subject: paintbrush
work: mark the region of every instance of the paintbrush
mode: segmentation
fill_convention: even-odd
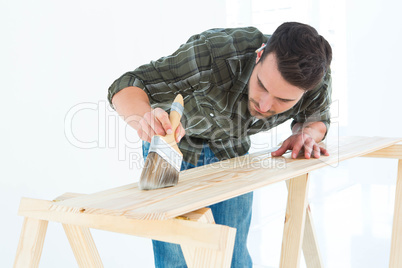
[[[169,117],[172,127],[172,133],[165,136],[156,135],[152,137],[148,155],[140,178],[139,187],[142,190],[149,190],[173,186],[177,184],[183,156],[176,143],[176,130],[180,123],[180,120],[184,109],[183,98],[179,93],[172,103]]]

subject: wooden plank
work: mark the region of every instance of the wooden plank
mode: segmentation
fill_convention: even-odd
[[[48,224],[48,221],[25,217],[21,233],[18,247],[15,259],[14,266],[15,268],[19,267],[23,268],[28,267],[38,267],[42,251]]]
[[[322,259],[319,248],[315,230],[311,213],[310,205],[307,203],[304,231],[302,246],[303,253],[306,263],[307,268],[322,268],[323,264]],[[290,180],[287,180],[286,183],[288,190],[289,186]]]
[[[203,268],[216,267],[229,268],[231,265],[236,232],[237,231],[233,228],[227,230],[229,231],[225,235],[221,237],[224,243],[225,247],[220,250],[216,250],[185,245],[181,246],[184,257],[185,257],[187,266],[191,268]],[[204,223],[214,224],[213,214],[209,208],[204,208],[194,213],[190,213],[182,216],[184,217],[188,217],[192,220]]]
[[[394,212],[393,226],[392,235],[391,246],[390,263],[389,267],[392,268],[402,267],[402,160],[398,160],[398,171],[396,187],[396,192]]]
[[[391,158],[402,159],[402,144],[395,144],[390,146],[373,152],[365,155],[363,155],[363,157],[367,157],[386,158]]]
[[[205,223],[209,223],[214,224],[215,222],[211,211],[210,208],[202,208],[195,211],[189,212],[184,214],[180,216],[175,217],[175,219],[190,220]],[[59,196],[53,200],[53,202],[57,202],[69,199],[69,198],[73,198],[83,196],[86,194],[74,193],[69,192],[67,193],[62,194],[64,195]]]
[[[57,197],[53,200],[51,201],[54,202],[58,202],[73,198],[80,197],[82,197],[86,194],[77,193],[67,192],[63,194],[62,195]]]
[[[223,225],[209,224],[192,221],[188,221],[177,219],[166,220],[162,221],[158,220],[152,220],[146,221],[126,218],[125,215],[104,215],[88,214],[84,211],[76,213],[53,210],[48,210],[53,202],[44,200],[22,198],[19,210],[19,215],[42,220],[59,222],[65,224],[70,224],[85,227],[120,233],[149,238],[156,240],[185,245],[190,245],[198,247],[210,248],[214,250],[220,250],[226,247],[226,242],[220,238],[227,235],[231,228]]]
[[[175,219],[179,219],[190,220],[199,222],[204,223],[215,224],[215,223],[212,212],[210,208],[201,208],[201,209],[184,214],[175,218]]]
[[[291,159],[289,153],[283,157],[272,158],[269,154],[260,153],[249,155],[181,172],[179,184],[173,187],[149,191],[140,191],[135,183],[100,192],[55,203],[51,206],[51,210],[78,213],[84,210],[86,214],[103,215],[124,215],[128,218],[136,219],[159,220],[169,219],[206,206],[241,195],[270,184],[296,177],[314,170],[330,165],[336,165],[340,161],[367,154],[392,145],[401,141],[401,139],[393,138],[365,137],[346,137],[334,142],[329,142],[327,146],[331,156],[324,156],[319,159]]]
[[[89,229],[90,228],[86,228],[74,225],[66,224],[62,224],[69,241],[75,257],[80,268],[81,267],[103,267],[102,262],[96,247]]]
[[[306,214],[308,189],[308,173],[290,180],[288,190],[288,196],[285,220],[281,254],[280,265],[281,268],[295,267],[299,267],[304,230]]]

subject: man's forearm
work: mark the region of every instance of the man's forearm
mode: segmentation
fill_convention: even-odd
[[[141,88],[135,87],[128,87],[123,89],[114,95],[112,101],[114,107],[119,115],[123,116],[124,120],[137,131],[139,127],[140,129],[139,121],[147,112],[151,111],[151,108],[148,96]]]
[[[293,134],[297,134],[304,133],[310,135],[317,143],[321,141],[325,136],[326,131],[327,131],[326,125],[322,122],[318,121],[318,122],[301,123],[297,123],[293,126],[292,130]]]

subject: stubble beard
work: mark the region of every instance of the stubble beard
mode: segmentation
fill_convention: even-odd
[[[252,98],[248,97],[248,109],[250,114],[254,117],[258,119],[264,119],[272,116],[276,114],[276,112],[270,110],[264,113],[260,113],[260,112],[253,108],[253,106],[258,108],[259,106],[258,102],[256,101]]]

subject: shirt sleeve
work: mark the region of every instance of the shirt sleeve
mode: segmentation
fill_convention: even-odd
[[[326,127],[326,132],[324,138],[327,134],[331,123],[330,116],[330,109],[332,89],[332,83],[331,72],[329,69],[323,80],[315,89],[306,92],[301,101],[297,109],[301,112],[296,113],[291,124],[291,129],[297,123],[319,122],[319,121],[324,123]]]
[[[179,93],[184,97],[199,87],[201,83],[210,81],[212,60],[207,38],[203,35],[194,35],[176,51],[171,55],[141,66],[133,71],[125,73],[112,84],[108,90],[108,101],[113,109],[112,99],[115,94],[126,87],[133,86],[143,89],[150,99],[151,106],[167,102],[171,103],[175,96]]]

